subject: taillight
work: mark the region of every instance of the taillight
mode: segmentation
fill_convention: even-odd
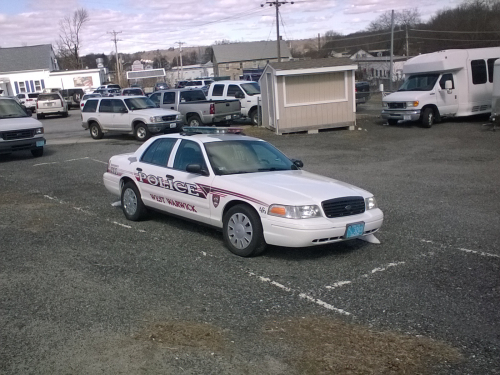
[[[37,110],[39,107],[39,105],[37,104],[39,104],[37,100],[36,105]]]
[[[61,106],[62,107],[64,107],[63,102],[60,98]]]
[[[211,115],[215,114],[215,107],[214,103],[211,103],[210,106],[210,114],[213,114]]]

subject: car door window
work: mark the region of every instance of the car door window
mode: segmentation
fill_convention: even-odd
[[[212,91],[212,96],[223,96],[224,86],[223,84],[215,84]]]
[[[112,104],[113,112],[116,113],[124,113],[128,110],[127,109],[123,101],[119,99],[115,99],[111,100]]]
[[[163,104],[174,104],[175,102],[175,93],[173,92],[165,92],[163,98]]]
[[[450,73],[446,73],[448,74],[443,74],[439,82],[441,89],[445,89],[445,82],[449,80],[452,82],[452,89],[456,88],[454,86],[454,84],[453,75]]]
[[[85,104],[84,108],[83,108],[82,112],[96,112],[97,106],[98,104],[98,100],[88,100]]]
[[[113,112],[111,100],[109,99],[102,99],[99,108],[99,112],[107,113],[111,113]]]
[[[237,92],[243,94],[243,92],[239,86],[237,85],[229,85],[227,93],[227,96],[230,96],[235,97]]]
[[[160,103],[160,99],[161,93],[155,93],[149,96],[150,100],[154,102],[157,105],[161,104]]]
[[[203,170],[207,169],[203,155],[200,147],[197,143],[192,141],[182,140],[181,144],[180,144],[175,157],[173,168],[178,170],[185,171],[188,164],[200,164]]]
[[[156,165],[166,167],[169,157],[174,146],[177,140],[175,139],[168,139],[160,139],[152,143],[144,153],[141,158],[142,162]]]

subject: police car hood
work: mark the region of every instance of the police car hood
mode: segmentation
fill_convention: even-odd
[[[41,122],[31,117],[6,118],[0,117],[0,131],[10,131],[30,129],[39,128],[43,127]]]
[[[361,196],[365,198],[372,196],[369,192],[347,183],[301,170],[265,172],[220,176],[225,181],[220,185],[214,180],[214,186],[235,192],[241,195],[247,195],[253,198],[268,204],[277,203],[291,205],[310,204],[314,203],[319,204],[321,201],[336,198],[350,196]]]

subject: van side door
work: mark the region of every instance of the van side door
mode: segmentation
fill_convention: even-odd
[[[456,81],[452,73],[446,73],[441,76],[438,83],[437,104],[441,116],[455,115],[458,110],[458,90],[455,86]],[[452,85],[451,89],[445,89],[446,81],[451,81]]]

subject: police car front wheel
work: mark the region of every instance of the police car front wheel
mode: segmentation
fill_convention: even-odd
[[[131,182],[126,182],[122,190],[121,199],[121,205],[125,216],[128,220],[135,221],[140,221],[145,217],[147,213],[147,209],[142,201],[140,193],[137,188],[135,184]]]
[[[259,216],[252,208],[245,205],[237,205],[229,209],[224,216],[223,223],[223,231],[224,241],[229,250],[236,255],[244,257],[249,257],[258,255],[264,251],[266,246],[263,235],[262,225]]]

